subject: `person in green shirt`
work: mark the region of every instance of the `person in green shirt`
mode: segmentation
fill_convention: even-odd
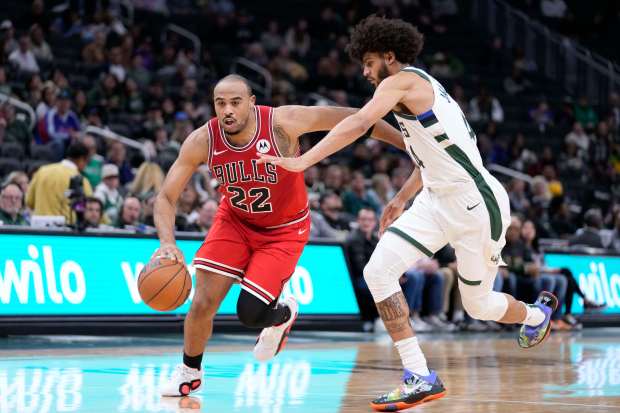
[[[96,188],[97,185],[101,182],[102,178],[101,176],[104,159],[101,155],[97,154],[97,143],[94,137],[87,134],[82,138],[82,142],[88,149],[90,158],[88,163],[85,168],[82,172],[82,174],[90,183],[92,188]]]
[[[0,195],[0,223],[3,225],[13,225],[26,226],[28,224],[21,212],[23,203],[23,194],[19,186],[13,183],[8,183],[1,188]]]

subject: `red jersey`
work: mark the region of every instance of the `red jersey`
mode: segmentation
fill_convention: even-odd
[[[281,157],[273,131],[273,107],[255,106],[256,134],[244,147],[237,147],[229,142],[217,118],[211,119],[208,123],[210,149],[208,163],[211,172],[220,184],[219,189],[223,196],[220,208],[227,208],[243,222],[261,228],[276,228],[299,222],[309,216],[308,202],[303,173],[299,172],[291,172],[272,164],[257,164],[257,152]]]

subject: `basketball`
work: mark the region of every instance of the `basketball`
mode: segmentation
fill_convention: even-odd
[[[182,305],[188,297],[192,287],[192,282],[191,277],[184,264],[165,258],[153,258],[142,270],[138,278],[138,288],[140,296],[145,304],[158,311],[170,311],[175,309]]]

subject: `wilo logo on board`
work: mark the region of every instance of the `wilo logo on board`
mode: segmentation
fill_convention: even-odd
[[[71,304],[81,304],[86,296],[86,288],[84,272],[77,262],[70,260],[60,263],[57,277],[54,263],[52,246],[45,246],[41,247],[42,255],[35,245],[29,244],[27,250],[29,259],[23,260],[18,263],[11,259],[5,260],[3,272],[0,267],[0,303],[5,304],[11,303],[13,292],[19,304],[28,304],[32,302],[30,298],[32,289],[34,294],[34,301],[38,304],[49,302],[56,304],[61,304],[67,302]]]
[[[620,308],[620,274],[616,273],[608,274],[606,266],[604,262],[599,262],[591,261],[589,265],[590,272],[588,274],[582,273],[579,274],[579,284],[587,298],[593,299],[598,302],[605,302],[609,308]]]

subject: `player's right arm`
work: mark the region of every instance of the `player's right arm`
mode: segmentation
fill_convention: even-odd
[[[176,205],[180,195],[190,179],[201,163],[207,161],[209,148],[208,132],[205,125],[190,134],[183,144],[178,157],[170,169],[158,194],[154,206],[154,220],[160,242],[160,248],[156,254],[183,262],[183,253],[176,247],[174,231],[176,212]]]
[[[423,185],[420,169],[416,167],[415,168],[411,175],[400,190],[390,202],[385,207],[380,220],[380,229],[379,233],[382,234],[403,212],[408,202],[422,189]]]

